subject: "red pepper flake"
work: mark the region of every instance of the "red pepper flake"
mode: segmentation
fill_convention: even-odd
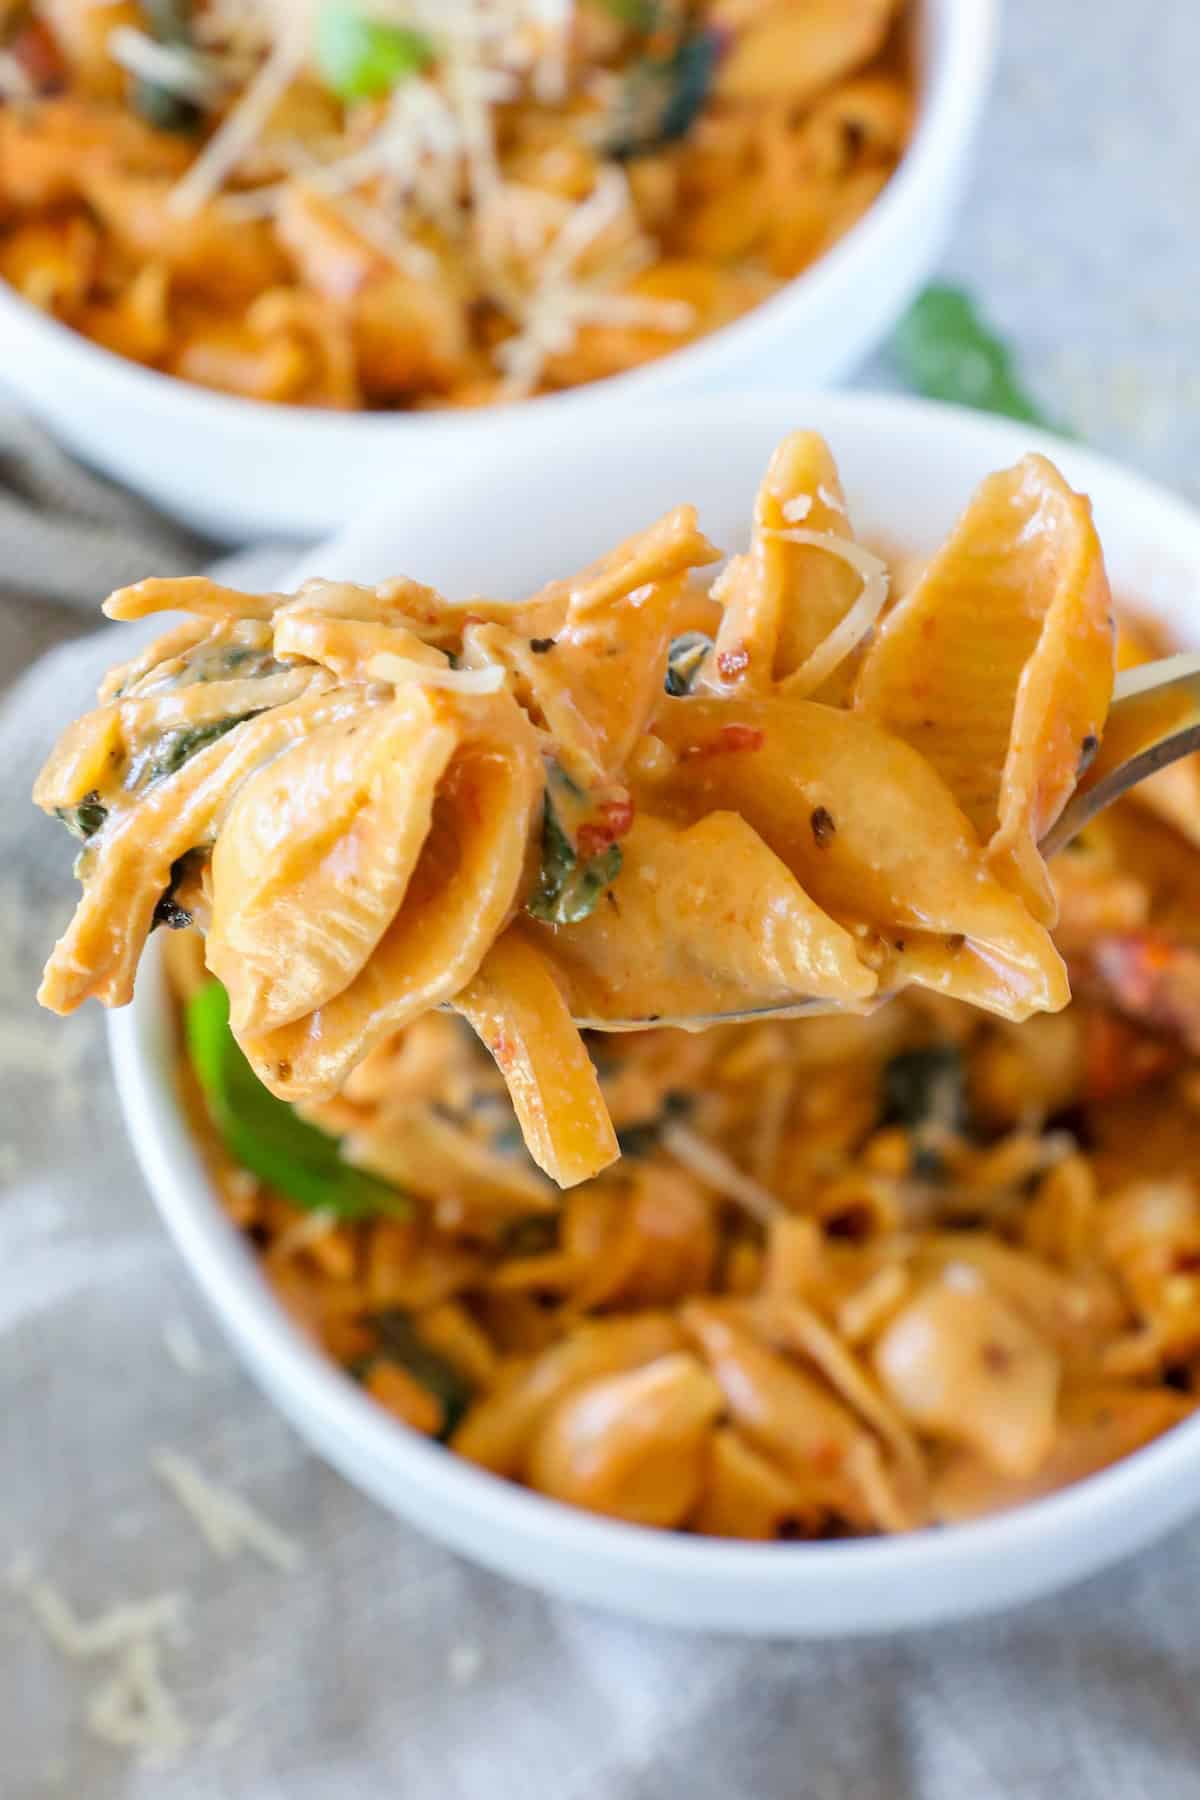
[[[577,832],[576,845],[578,854],[587,859],[600,853],[628,832],[632,824],[635,810],[632,799],[627,795],[602,801],[597,808],[597,818],[582,825]]]
[[[41,20],[33,17],[24,25],[11,43],[10,52],[38,93],[45,93],[63,85],[67,75],[67,67],[52,30]]]
[[[688,745],[682,752],[682,760],[698,760],[733,752],[750,752],[760,750],[765,740],[765,732],[759,728],[739,723],[731,723],[720,728],[715,737],[705,742]]]
[[[724,679],[731,680],[743,672],[749,666],[750,658],[749,652],[744,642],[740,642],[729,649],[719,653],[716,660],[718,672]]]
[[[510,1068],[517,1055],[516,1047],[508,1037],[502,1033],[490,1047],[495,1061],[502,1072]]]
[[[1088,1010],[1084,1015],[1083,1070],[1083,1094],[1088,1103],[1103,1103],[1133,1091],[1170,1072],[1181,1061],[1182,1049],[1139,1030],[1137,1026],[1107,1010]]]

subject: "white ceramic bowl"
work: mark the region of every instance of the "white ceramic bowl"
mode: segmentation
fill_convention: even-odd
[[[874,207],[821,262],[744,318],[667,358],[617,378],[515,406],[447,413],[342,414],[249,402],[196,387],[120,359],[48,318],[0,282],[0,357],[5,383],[70,447],[99,469],[130,486],[181,519],[232,543],[268,533],[311,540],[355,516],[370,493],[398,493],[439,459],[451,468],[485,451],[503,434],[512,454],[543,430],[569,442],[606,409],[674,390],[759,379],[776,385],[812,387],[834,382],[861,360],[898,316],[936,260],[963,185],[973,133],[985,99],[993,53],[996,0],[920,0],[921,104],[918,125],[902,165]]]
[[[923,1624],[1011,1604],[1075,1579],[1135,1549],[1200,1505],[1200,1420],[1186,1424],[1111,1470],[1033,1506],[980,1523],[889,1540],[762,1546],[659,1533],[578,1513],[481,1472],[399,1425],[305,1342],[273,1299],[242,1242],[216,1203],[174,1097],[170,1019],[159,957],[148,956],[132,1007],[111,1019],[112,1051],[129,1131],[163,1215],[219,1319],[253,1373],[305,1437],[352,1482],[435,1537],[499,1571],[546,1589],[660,1622],[765,1635],[841,1634]],[[948,529],[977,479],[1032,447],[1046,449],[1092,497],[1116,592],[1147,602],[1183,636],[1200,637],[1200,515],[1109,462],[1010,423],[912,401],[847,394],[809,399],[782,396],[708,397],[595,423],[586,442],[544,447],[518,467],[503,461],[449,485],[436,483],[348,529],[302,571],[367,581],[407,572],[460,596],[481,590],[513,596],[576,567],[677,500],[695,501],[705,528],[726,548],[743,537],[755,486],[773,446],[789,428],[809,425],[827,434],[840,463],[857,527],[896,543],[927,549]]]

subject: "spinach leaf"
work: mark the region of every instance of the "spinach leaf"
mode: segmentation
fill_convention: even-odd
[[[188,1001],[185,1016],[186,1045],[210,1114],[227,1150],[239,1163],[302,1209],[329,1211],[342,1221],[368,1218],[379,1214],[402,1215],[408,1212],[407,1198],[391,1185],[342,1161],[338,1140],[298,1117],[290,1105],[271,1094],[256,1077],[230,1030],[228,998],[222,984],[213,979],[197,990]]]
[[[257,710],[212,721],[204,725],[181,727],[164,731],[150,747],[140,752],[131,767],[125,785],[132,792],[151,783],[177,773],[193,755],[220,739],[238,725],[258,715]]]
[[[648,33],[655,27],[658,14],[658,0],[598,0],[603,9],[634,30]]]
[[[152,928],[161,925],[173,930],[188,929],[194,922],[192,914],[175,898],[179,886],[194,870],[198,861],[208,855],[208,851],[195,849],[186,852],[172,863],[169,882],[156,904],[152,918]]]
[[[438,1435],[442,1439],[448,1438],[469,1406],[474,1393],[473,1385],[456,1365],[428,1345],[421,1337],[409,1312],[396,1308],[374,1315],[369,1322],[376,1332],[379,1356],[385,1360],[399,1364],[439,1402],[442,1412],[442,1425]],[[373,1358],[367,1358],[368,1369]]]
[[[657,1147],[666,1124],[687,1114],[692,1108],[692,1097],[681,1090],[669,1090],[664,1096],[658,1114],[646,1120],[640,1120],[617,1129],[617,1139],[622,1156],[638,1158],[649,1154]]]
[[[617,102],[612,132],[605,148],[611,156],[626,160],[652,151],[686,136],[709,98],[721,48],[721,38],[716,30],[702,30],[686,36],[668,57],[641,57],[630,67]]]
[[[139,76],[132,83],[130,99],[133,109],[147,123],[159,129],[189,134],[199,129],[202,118],[201,110],[193,100],[148,78]],[[172,48],[191,49],[193,43],[190,0],[143,0],[143,16],[152,35],[159,43]]]
[[[513,1258],[543,1255],[559,1248],[561,1219],[557,1212],[527,1214],[509,1221],[500,1232],[497,1247],[503,1257]]]
[[[582,863],[560,821],[548,786],[544,804],[541,863],[535,888],[527,903],[527,911],[535,918],[555,924],[573,924],[589,916],[605,891],[617,877],[622,865],[622,851],[615,843]]]
[[[921,293],[895,331],[891,344],[891,357],[910,387],[927,397],[999,414],[1047,429],[1055,427],[1021,385],[1011,352],[980,315],[970,295],[960,288],[933,284]]]
[[[882,1078],[881,1123],[901,1125],[913,1130],[930,1123],[959,1133],[967,1128],[968,1118],[965,1065],[960,1051],[955,1046],[943,1044],[898,1053],[885,1065]]]
[[[101,801],[97,790],[90,790],[74,808],[55,808],[55,816],[63,822],[71,833],[80,840],[86,841],[101,829],[107,818],[107,809]]]
[[[671,641],[664,684],[666,693],[673,697],[680,697],[690,692],[703,661],[713,647],[712,640],[700,631],[689,631]]]

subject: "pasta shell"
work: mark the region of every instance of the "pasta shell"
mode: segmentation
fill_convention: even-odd
[[[919,750],[942,776],[983,840],[995,875],[1023,897],[1037,919],[1052,924],[1055,912],[1052,890],[1037,846],[1073,791],[1082,765],[1099,740],[1111,695],[1114,669],[1110,593],[1088,501],[1070,489],[1051,462],[1030,455],[1010,470],[991,476],[980,486],[959,524],[912,592],[888,617],[862,665],[855,706]]]
[[[471,735],[458,747],[437,790],[430,829],[403,892],[403,902],[368,957],[347,985],[315,1010],[269,1032],[240,1034],[241,1046],[264,1083],[284,1099],[331,1097],[366,1053],[409,1020],[448,999],[472,979],[517,903],[543,784],[542,763],[531,728],[507,695],[471,704]]]
[[[957,1523],[1024,1504],[1083,1479],[1130,1454],[1194,1413],[1195,1400],[1173,1391],[1100,1383],[1064,1391],[1053,1450],[1031,1475],[1002,1474],[978,1456],[965,1451],[954,1454],[945,1463],[934,1486],[935,1513],[945,1523]]]
[[[655,1018],[746,1009],[806,993],[853,1003],[871,996],[877,980],[858,960],[854,938],[809,898],[787,867],[742,818],[720,810],[681,830],[649,816],[638,817],[623,844],[624,860],[611,905],[603,902],[570,929],[531,925],[551,961],[563,973],[576,1017]]]
[[[542,1419],[560,1399],[592,1379],[645,1365],[684,1347],[683,1335],[676,1321],[665,1313],[645,1312],[625,1317],[589,1322],[533,1359],[507,1368],[494,1389],[471,1408],[450,1443],[453,1450],[498,1474],[519,1474],[529,1444]]]
[[[1032,920],[1022,902],[990,874],[976,836],[945,784],[924,757],[864,716],[810,702],[776,698],[741,701],[732,722],[730,704],[687,697],[663,702],[653,731],[675,754],[675,769],[646,787],[648,805],[688,819],[718,808],[740,814],[781,858],[815,902],[847,929],[874,932],[883,940],[876,948],[885,985],[911,934],[921,934],[929,952],[901,965],[905,979],[966,997],[1013,1018],[1060,1009],[1070,997],[1065,969],[1045,929]]]
[[[549,1414],[531,1445],[527,1470],[530,1486],[566,1503],[643,1525],[670,1528],[682,1523],[695,1506],[704,1483],[711,1428],[725,1403],[720,1387],[696,1356],[681,1352],[665,1356],[638,1369],[597,1379],[573,1391]]]
[[[231,1028],[261,1037],[329,1003],[360,972],[399,910],[430,829],[436,790],[459,738],[453,716],[415,687],[385,706],[353,710],[260,771],[240,790],[220,831],[212,858],[213,907],[206,958],[229,992]]]
[[[861,577],[845,562],[814,545],[796,543],[778,535],[795,527],[848,540],[852,535],[836,464],[823,438],[812,432],[793,432],[773,453],[756,498],[751,550],[731,560],[714,589],[725,610],[713,657],[705,671],[705,684],[719,691],[765,692],[800,668],[852,607],[861,587]],[[820,690],[820,698],[835,703],[848,692],[853,664],[849,659]]]
[[[976,1279],[968,1285],[946,1279],[923,1288],[892,1318],[874,1347],[873,1362],[885,1389],[909,1421],[921,1431],[970,1445],[996,1471],[1015,1476],[1028,1476],[1046,1459],[1054,1442],[1059,1363],[1054,1353],[1020,1316]]]
[[[474,978],[455,998],[455,1008],[468,1020],[495,1059],[505,1079],[527,1147],[535,1162],[562,1188],[591,1177],[619,1157],[619,1148],[594,1068],[560,990],[539,950],[513,927],[493,945]]]
[[[881,48],[894,7],[894,0],[806,0],[806,4],[768,7],[760,19],[752,19],[736,34],[720,68],[716,90],[723,99],[760,104],[773,99],[786,99],[792,107],[802,106],[831,84],[858,68]]]

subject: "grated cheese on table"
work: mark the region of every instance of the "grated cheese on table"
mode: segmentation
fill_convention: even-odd
[[[236,1492],[209,1481],[188,1457],[165,1447],[150,1454],[151,1468],[193,1520],[215,1554],[228,1560],[245,1548],[253,1551],[269,1564],[287,1573],[295,1572],[305,1560],[302,1546]]]
[[[208,1366],[208,1360],[188,1320],[180,1313],[166,1320],[162,1329],[163,1344],[172,1361],[184,1372],[190,1375],[198,1375],[204,1372]]]
[[[66,1656],[81,1660],[112,1654],[133,1642],[160,1633],[178,1634],[187,1603],[186,1595],[175,1592],[159,1593],[139,1602],[121,1602],[91,1620],[81,1620],[60,1590],[38,1575],[31,1556],[19,1557],[8,1572],[9,1585],[24,1597],[50,1642]]]
[[[122,1653],[116,1672],[89,1697],[86,1713],[87,1725],[93,1736],[115,1747],[132,1749],[153,1766],[161,1767],[177,1759],[193,1743],[195,1734],[162,1676],[159,1644],[145,1636],[130,1643]]]

